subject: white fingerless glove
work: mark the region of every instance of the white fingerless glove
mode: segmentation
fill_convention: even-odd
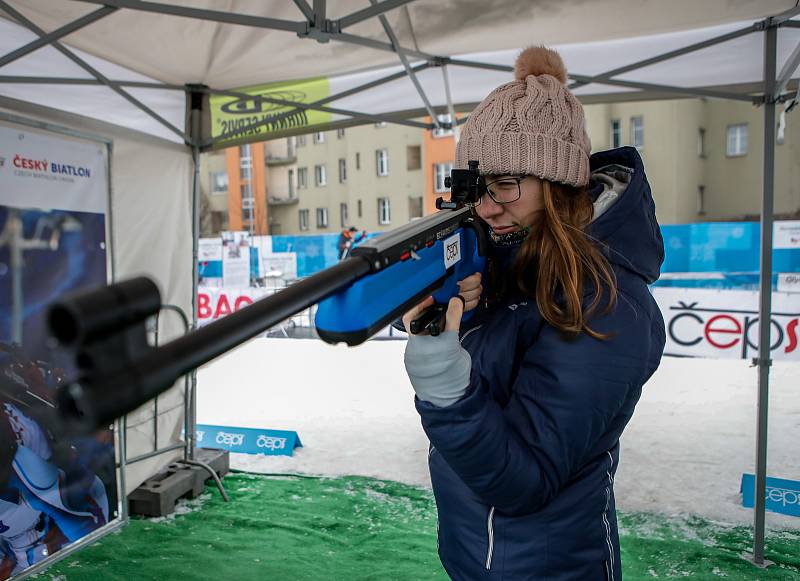
[[[418,398],[439,407],[446,407],[461,399],[469,386],[471,365],[471,358],[468,352],[461,348],[457,331],[447,331],[437,336],[409,334],[404,360],[407,373]]]

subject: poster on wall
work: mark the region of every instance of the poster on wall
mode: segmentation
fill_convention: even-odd
[[[54,420],[55,391],[71,371],[60,365],[50,351],[45,325],[46,307],[64,293],[107,283],[106,215],[109,191],[107,144],[69,138],[16,126],[0,125],[0,580],[19,575],[120,517],[113,433],[109,428],[88,437],[68,439],[59,437]]]
[[[667,333],[666,355],[738,359],[749,359],[758,356],[759,316],[759,293],[753,291],[695,289],[697,288],[655,287],[652,291],[663,315]],[[771,341],[771,359],[780,360],[800,361],[800,295],[794,293],[774,292],[772,296]]]
[[[222,242],[223,287],[250,287],[250,234],[245,231],[226,231],[221,233]]]

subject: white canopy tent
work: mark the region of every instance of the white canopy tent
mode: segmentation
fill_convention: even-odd
[[[586,103],[691,96],[740,100],[763,106],[765,117],[764,198],[762,216],[762,321],[770,314],[773,156],[776,107],[797,98],[797,70],[800,63],[800,9],[796,0],[672,0],[592,0],[494,0],[185,0],[181,1],[105,0],[0,0],[0,112],[104,135],[115,140],[112,176],[117,278],[145,272],[160,282],[167,301],[189,310],[196,296],[198,199],[197,158],[202,150],[367,122],[384,121],[431,128],[418,118],[455,110],[468,111],[493,88],[508,79],[518,49],[534,43],[555,46],[564,57],[575,93]],[[761,329],[754,563],[763,564],[767,405],[769,368],[768,324]],[[146,460],[127,480],[132,488],[173,458],[179,445],[181,417],[170,416],[158,430],[170,434],[170,444]],[[156,238],[160,252],[151,252]]]

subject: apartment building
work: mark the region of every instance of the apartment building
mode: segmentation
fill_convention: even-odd
[[[434,211],[436,198],[446,194],[443,180],[449,173],[456,153],[453,130],[426,131],[398,125],[373,124],[244,146],[205,156],[202,189],[212,216],[202,222],[214,227],[226,223],[219,214],[224,181],[220,167],[227,167],[227,228],[274,234],[329,233],[351,226],[370,231],[387,230]],[[698,99],[679,99],[662,101],[632,102],[586,106],[587,128],[595,151],[632,144],[641,152],[660,218],[662,224],[753,219],[760,213],[763,167],[763,110],[747,103]],[[779,131],[776,148],[775,213],[783,217],[800,217],[800,112],[787,114],[784,127]]]

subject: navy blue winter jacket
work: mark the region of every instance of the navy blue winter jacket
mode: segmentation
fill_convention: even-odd
[[[657,279],[663,258],[663,243],[655,215],[654,203],[641,160],[635,148],[623,148],[592,155],[592,171],[614,163],[634,169],[631,179],[621,198],[589,226],[590,234],[609,246],[608,256],[618,282],[618,305],[607,315],[600,311],[588,322],[595,331],[612,335],[608,340],[596,340],[585,334],[569,340],[542,319],[534,300],[518,296],[481,311],[461,326],[461,342],[472,358],[470,385],[463,399],[441,408],[417,399],[415,403],[430,441],[429,467],[439,515],[439,554],[451,579],[619,581],[621,577],[613,482],[619,459],[619,437],[634,412],[642,387],[660,363],[665,341],[664,321],[647,285]]]

